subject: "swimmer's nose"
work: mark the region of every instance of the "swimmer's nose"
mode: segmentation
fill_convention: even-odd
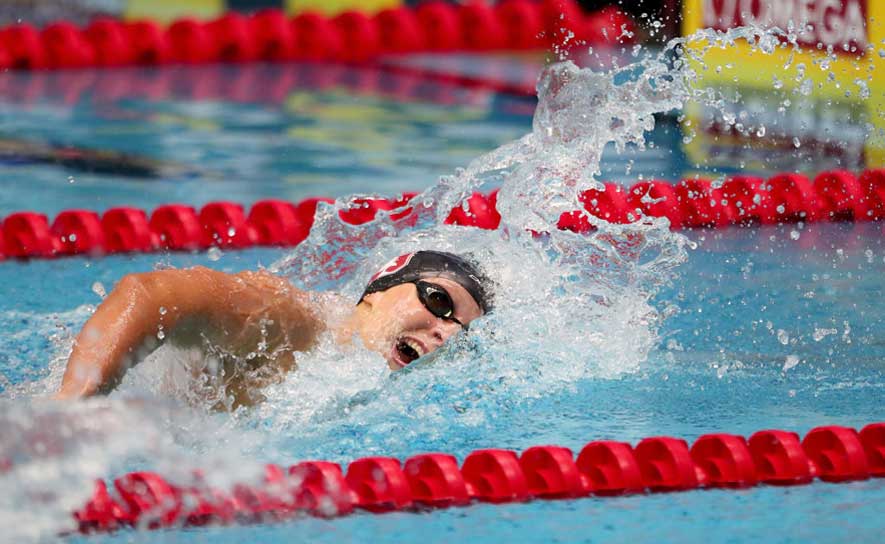
[[[460,330],[460,326],[452,322],[441,320],[443,319],[436,319],[432,327],[431,332],[432,338],[434,342],[434,349],[438,348],[457,332]]]

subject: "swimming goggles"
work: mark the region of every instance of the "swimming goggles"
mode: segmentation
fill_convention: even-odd
[[[448,292],[443,288],[435,284],[420,280],[412,281],[416,286],[419,300],[431,314],[438,318],[456,323],[465,330],[469,329],[466,325],[454,317],[454,303]]]

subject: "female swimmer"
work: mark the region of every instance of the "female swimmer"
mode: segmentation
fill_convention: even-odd
[[[395,258],[372,277],[356,305],[341,322],[328,323],[317,296],[294,287],[286,280],[266,272],[245,272],[229,274],[200,267],[181,270],[164,270],[124,276],[83,327],[75,341],[56,399],[79,398],[107,392],[117,385],[130,366],[141,360],[145,343],[159,337],[181,346],[196,345],[219,363],[200,370],[213,372],[229,401],[227,408],[253,404],[262,399],[260,387],[280,381],[286,372],[296,367],[296,353],[312,350],[322,332],[331,332],[337,343],[346,344],[357,335],[365,347],[382,355],[391,370],[397,370],[440,347],[445,341],[492,308],[489,281],[474,264],[454,254],[433,251],[420,251]],[[237,371],[245,365],[249,371]]]

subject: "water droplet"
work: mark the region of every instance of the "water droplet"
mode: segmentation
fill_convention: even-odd
[[[791,230],[790,234],[790,238],[793,240],[799,240],[800,236],[800,232],[794,229],[795,230]]]
[[[855,79],[855,83],[859,89],[858,94],[860,98],[864,99],[868,99],[871,95],[869,87],[866,80],[858,78],[859,79]]]
[[[77,238],[77,237],[76,233],[72,233],[68,235],[68,240],[71,242],[76,242]]]
[[[798,356],[791,354],[786,357],[782,370],[784,372],[788,371],[799,364],[800,360]]]
[[[217,261],[223,256],[223,252],[220,248],[213,246],[207,252],[207,256],[212,262]]]
[[[106,297],[106,290],[101,282],[96,281],[96,282],[92,284],[92,291],[96,294],[103,299]]]
[[[161,306],[159,309],[159,311],[160,315],[164,315],[167,313],[167,309],[165,307]]]
[[[805,79],[802,83],[799,88],[799,92],[804,96],[810,96],[813,91],[813,81],[809,78],[810,79]]]
[[[794,137],[792,141],[794,148],[798,148],[797,149],[801,147],[801,142],[798,137]]]
[[[158,331],[156,336],[158,340],[162,340],[165,338],[165,334],[161,327]]]

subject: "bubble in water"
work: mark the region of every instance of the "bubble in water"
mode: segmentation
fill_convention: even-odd
[[[790,339],[788,334],[785,330],[781,329],[777,329],[777,338],[779,342],[783,345],[788,345]]]
[[[798,356],[792,354],[787,356],[783,365],[782,371],[785,372],[793,368],[799,364],[800,360]]]

